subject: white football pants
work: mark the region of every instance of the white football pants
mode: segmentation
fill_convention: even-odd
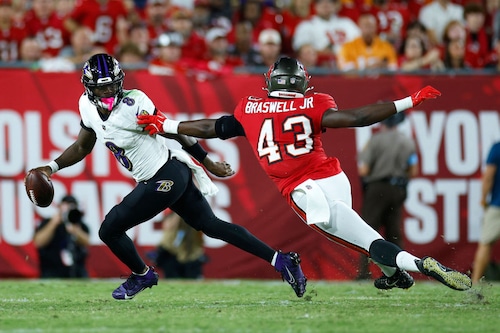
[[[301,218],[313,228],[331,240],[368,255],[369,248],[373,241],[384,238],[380,234],[365,222],[352,207],[351,185],[345,173],[341,173],[331,177],[312,181],[319,186],[328,203],[330,212],[329,222],[312,223],[307,221],[308,211],[308,196],[304,191],[300,189],[300,184],[292,193],[292,197],[293,201],[297,207],[292,207]],[[309,206],[312,206],[310,200]]]

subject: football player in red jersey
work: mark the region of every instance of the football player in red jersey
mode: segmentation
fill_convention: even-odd
[[[320,136],[324,128],[362,127],[378,122],[394,114],[416,106],[428,99],[436,98],[441,93],[430,85],[406,98],[392,102],[374,104],[352,109],[339,111],[333,98],[329,95],[321,93],[307,94],[309,77],[303,65],[295,59],[282,56],[269,70],[265,76],[268,95],[265,99],[251,96],[241,100],[234,110],[234,115],[219,118],[180,122],[167,119],[161,114],[138,116],[138,123],[153,135],[157,133],[176,133],[203,138],[226,138],[245,135],[264,170],[275,183],[292,208],[309,226],[329,239],[369,256],[381,269],[384,275],[374,282],[378,289],[409,288],[415,283],[408,271],[419,272],[434,278],[452,289],[461,290],[471,289],[471,280],[467,275],[444,266],[432,257],[418,258],[386,240],[366,223],[352,208],[350,181],[342,170],[338,159],[325,154]]]

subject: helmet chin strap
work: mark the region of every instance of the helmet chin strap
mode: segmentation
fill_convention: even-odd
[[[105,98],[100,98],[100,100],[107,108],[110,112],[113,109],[114,105],[115,97],[109,97]]]

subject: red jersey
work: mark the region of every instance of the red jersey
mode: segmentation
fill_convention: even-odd
[[[114,54],[116,50],[115,49],[118,42],[117,37],[117,22],[120,17],[127,17],[127,10],[122,1],[116,0],[110,0],[104,5],[102,5],[95,0],[86,0],[78,2],[69,17],[81,25],[87,26],[94,31],[97,45],[105,47],[109,53]]]
[[[182,57],[186,58],[197,59],[203,59],[207,49],[205,39],[197,33],[193,31],[189,36],[184,42],[182,46]]]
[[[20,23],[12,23],[9,29],[0,30],[0,61],[4,62],[11,61],[16,61],[20,59],[19,49],[22,41],[26,36],[26,32],[24,26]]]
[[[153,41],[157,39],[162,33],[169,31],[169,28],[167,23],[165,20],[164,24],[156,26],[153,25],[149,23],[147,23],[147,27],[150,35],[150,39]]]
[[[337,158],[327,156],[322,146],[321,135],[323,128],[321,124],[324,112],[330,108],[336,109],[337,105],[330,95],[319,93],[314,93],[305,97],[291,99],[247,97],[241,100],[234,110],[234,117],[240,122],[244,129],[246,137],[266,174],[275,182],[283,196],[290,202],[290,194],[296,186],[308,179],[321,179],[335,175],[343,171]]]
[[[255,20],[249,18],[244,16],[242,10],[236,11],[233,15],[232,21],[234,26],[238,22],[247,20],[251,22],[253,27],[252,36],[252,42],[257,43],[260,32],[265,29],[274,29],[278,31],[281,31],[280,27],[283,21],[282,15],[277,12],[274,8],[265,5],[261,5],[260,14],[259,19]],[[234,36],[230,36],[229,40],[232,41],[234,40]]]
[[[298,16],[289,9],[286,9],[282,12],[283,22],[280,29],[282,36],[282,52],[284,53],[293,54],[292,41],[293,37],[296,28],[298,24],[305,20],[309,19],[311,15],[307,17],[302,17]]]
[[[406,4],[394,2],[390,2],[381,7],[373,6],[365,9],[377,18],[378,26],[378,31],[381,37],[387,40],[386,36],[391,36],[396,37],[400,40],[403,38],[407,27],[411,19],[410,13]],[[390,40],[388,41],[395,42]]]
[[[342,6],[337,14],[340,17],[347,17],[354,21],[356,23],[360,15],[360,8],[362,8],[362,6],[357,6],[355,2],[356,1],[344,1],[346,2],[342,2]]]
[[[406,1],[410,15],[410,21],[418,20],[419,14],[420,11],[422,7],[432,2],[434,0],[410,0]],[[404,1],[399,1],[402,2],[406,2]]]
[[[472,68],[483,68],[486,64],[490,56],[489,40],[484,28],[477,33],[473,34],[469,31],[467,31],[465,46],[465,56],[464,60],[467,65]]]
[[[69,35],[63,24],[63,19],[54,12],[46,19],[40,19],[32,9],[25,15],[24,23],[26,28],[26,32],[28,36],[35,37],[40,44],[44,54],[54,57],[58,55],[61,49],[65,46],[69,44]]]

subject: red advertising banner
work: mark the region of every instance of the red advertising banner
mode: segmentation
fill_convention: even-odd
[[[341,109],[405,97],[429,83],[442,92],[442,97],[413,109],[399,129],[414,137],[418,148],[420,175],[409,184],[405,215],[402,225],[406,249],[418,256],[431,255],[451,266],[465,271],[470,269],[480,229],[482,210],[480,206],[480,174],[490,146],[500,138],[500,78],[489,76],[394,76],[349,78],[338,76],[316,76],[310,80],[316,91],[332,94]],[[45,73],[3,69],[0,76],[0,250],[0,277],[38,277],[38,257],[32,241],[35,225],[40,218],[52,215],[56,209],[54,205],[44,208],[35,207],[26,196],[23,183],[25,172],[31,168],[44,164],[58,156],[75,138],[80,129],[77,101],[83,90],[78,73]],[[264,174],[243,138],[222,141],[217,139],[200,141],[214,159],[227,160],[237,172],[230,179],[214,179],[220,192],[209,200],[217,215],[225,220],[242,225],[276,249],[301,252],[304,273],[311,279],[353,279],[356,275],[358,253],[328,241],[301,222],[287,205],[272,182]],[[78,198],[91,231],[91,245],[88,266],[91,277],[115,277],[130,273],[99,240],[98,231],[104,215],[134,187],[133,180],[104,147],[98,144],[90,156],[78,164],[60,171],[53,178],[56,202],[66,193],[71,193]],[[145,90],[158,108],[177,120],[194,119],[230,114],[240,98],[250,94],[262,96],[263,79],[261,75],[235,75],[209,81],[197,81],[192,78],[154,76],[142,71],[126,72],[125,88]],[[210,260],[203,271],[206,278],[279,278],[279,274],[265,262],[220,241],[206,238],[206,249]],[[324,134],[325,148],[329,154],[339,156],[344,170],[351,180],[355,210],[360,208],[360,187],[356,167],[356,154],[378,126],[353,129],[329,130]],[[159,243],[162,234],[158,217],[128,231],[143,255]],[[500,260],[498,250],[494,256]]]

